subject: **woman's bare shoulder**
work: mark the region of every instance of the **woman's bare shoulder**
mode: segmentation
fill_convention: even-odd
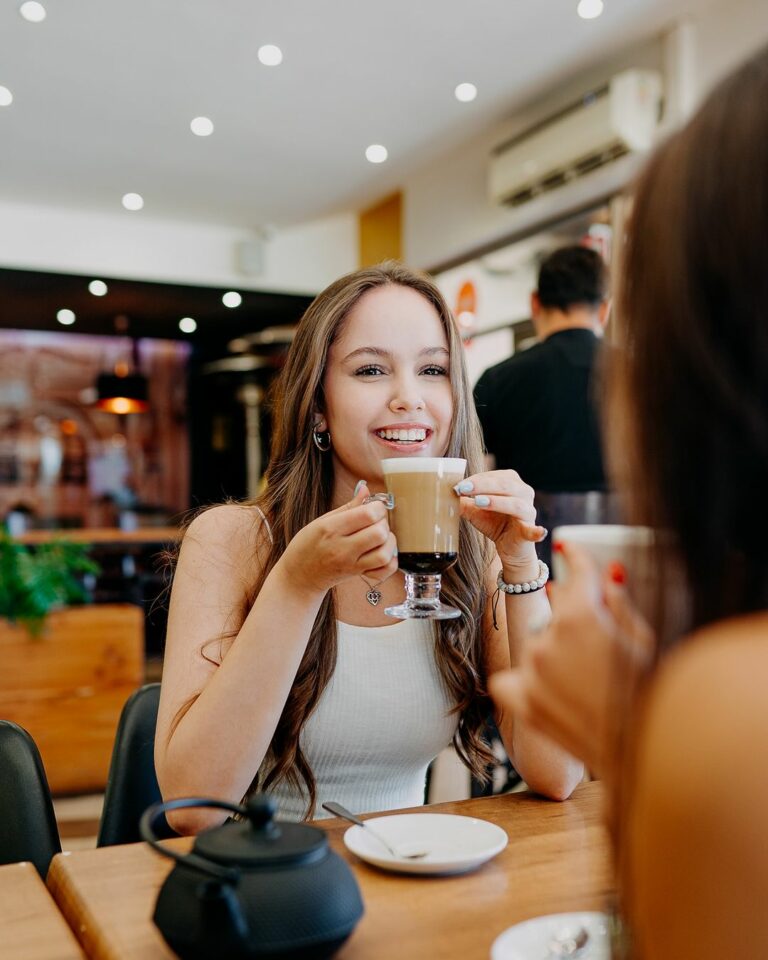
[[[269,541],[269,528],[261,511],[256,506],[234,503],[215,506],[204,510],[192,520],[184,534],[182,548],[189,552],[190,547],[219,550],[223,549],[230,554],[243,551],[251,555]]]
[[[768,708],[764,679],[768,671],[768,613],[720,622],[688,638],[679,649],[666,658],[652,682],[639,731],[629,806],[629,833],[632,912],[647,954],[662,959],[694,956],[703,960],[741,954],[735,943],[768,942],[768,924],[759,891],[768,890],[768,859],[761,854],[768,825],[768,765],[764,761]]]
[[[692,635],[673,653],[663,661],[648,696],[638,742],[637,777],[645,797],[687,818],[693,808],[702,820],[727,824],[742,820],[755,801],[768,811],[768,765],[758,760],[764,753],[765,731],[768,727],[768,698],[765,691],[765,678],[768,673],[768,612],[718,622]],[[768,813],[760,817],[768,828]]]

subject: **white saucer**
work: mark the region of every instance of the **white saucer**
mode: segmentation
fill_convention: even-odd
[[[608,915],[598,912],[577,912],[541,916],[517,924],[509,928],[497,937],[491,948],[491,960],[529,960],[533,957],[546,957],[549,943],[554,938],[570,931],[574,933],[581,927],[585,928],[590,936],[588,941],[578,955],[579,960],[610,960],[610,943]]]
[[[376,866],[390,871],[418,874],[455,874],[470,871],[502,851],[508,843],[508,837],[504,830],[488,821],[464,816],[428,813],[394,815],[371,818],[367,822],[395,847],[420,846],[430,851],[424,858],[411,860],[391,855],[376,838],[360,826],[353,826],[344,833],[344,842],[348,849],[358,857]]]

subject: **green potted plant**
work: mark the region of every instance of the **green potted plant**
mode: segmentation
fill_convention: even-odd
[[[13,539],[4,530],[0,530],[0,616],[11,623],[24,625],[32,636],[39,637],[42,633],[47,615],[54,609],[90,602],[90,597],[83,583],[84,575],[97,575],[101,568],[88,555],[88,546],[57,539],[32,549]]]
[[[91,603],[82,578],[99,572],[99,567],[88,555],[89,547],[56,538],[29,548],[0,530],[0,683],[0,717],[15,721],[29,731],[39,747],[52,791],[56,794],[93,792],[104,790],[118,718],[125,700],[144,680],[144,613],[139,606],[127,603]]]

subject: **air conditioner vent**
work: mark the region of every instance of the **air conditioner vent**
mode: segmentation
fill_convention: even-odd
[[[492,156],[489,169],[489,191],[494,202],[517,207],[546,191],[558,189],[570,181],[614,161],[630,152],[649,149],[652,145],[659,119],[661,100],[661,81],[659,75],[653,72],[632,70],[616,75],[608,85],[581,98],[578,104],[561,111],[549,120],[538,123],[527,132],[497,147]]]

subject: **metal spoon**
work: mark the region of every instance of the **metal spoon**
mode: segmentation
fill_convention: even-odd
[[[429,851],[413,844],[394,847],[367,822],[363,820],[338,803],[332,802],[322,803],[323,808],[331,813],[363,828],[378,840],[389,852],[395,859],[420,859],[428,855]]]
[[[551,939],[548,945],[548,951],[545,960],[552,958],[576,958],[589,941],[589,934],[585,927],[580,927],[575,930],[569,929],[564,930]]]

